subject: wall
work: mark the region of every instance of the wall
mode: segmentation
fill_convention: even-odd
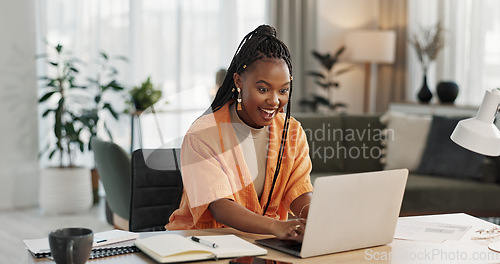
[[[35,13],[34,0],[20,0],[14,1],[0,0],[0,30],[2,37],[0,44],[0,142],[1,149],[0,156],[0,209],[6,209],[29,206],[37,203],[38,183],[38,158],[37,97],[35,59]]]
[[[343,44],[345,35],[352,30],[359,29],[376,29],[378,26],[379,0],[318,0],[317,5],[317,50],[321,53],[335,53]],[[334,90],[332,95],[333,101],[340,101],[348,104],[347,113],[363,113],[364,64],[346,62],[349,55],[349,47],[346,47],[346,51],[341,57],[342,62],[336,65],[334,69],[340,69],[350,66],[354,66],[354,70],[339,76],[340,88]]]

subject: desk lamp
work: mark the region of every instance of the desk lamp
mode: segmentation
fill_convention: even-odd
[[[498,111],[498,107],[500,103],[500,89],[494,89],[491,91],[486,91],[483,100],[476,117],[459,121],[451,136],[452,141],[465,148],[478,153],[490,156],[500,156],[500,132],[494,123],[494,120]]]
[[[499,109],[500,99],[500,89],[494,89],[490,91],[486,91],[482,102],[476,117],[459,121],[450,138],[453,141],[459,145],[469,150],[482,154],[490,156],[500,156],[500,132],[493,122]],[[500,241],[491,243],[488,247],[493,251],[500,252]]]

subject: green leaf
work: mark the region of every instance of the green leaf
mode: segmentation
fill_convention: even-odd
[[[49,61],[48,63],[52,65],[57,67],[58,65],[58,63]]]
[[[48,158],[51,159],[52,159],[52,158],[56,152],[58,150],[56,149],[55,149],[50,153]]]
[[[50,98],[54,93],[57,93],[54,91],[53,91],[46,93],[39,101],[39,102],[43,102]]]
[[[118,115],[114,110],[109,103],[105,103],[103,107],[104,109],[108,109],[111,114],[112,114],[114,118],[118,120]]]
[[[46,110],[42,115],[42,117],[45,117],[51,112],[56,110],[50,109]]]
[[[129,62],[128,58],[125,56],[115,56],[115,59],[120,60],[127,62]]]
[[[105,130],[107,133],[111,141],[113,140],[113,138],[111,132],[108,127],[106,123],[107,122],[104,122],[104,126]]]
[[[86,80],[91,83],[95,84],[99,84],[97,79],[92,79],[94,78],[87,77]]]
[[[74,72],[77,73],[79,73],[79,70],[74,67],[70,67],[69,69]]]
[[[108,76],[110,76],[110,77],[114,76],[118,74],[118,70],[114,67],[110,66],[109,69],[110,72]]]
[[[78,140],[79,148],[81,152],[84,152],[84,143],[80,140]]]
[[[105,60],[108,60],[108,56],[105,52],[101,51],[100,54]]]
[[[62,45],[58,43],[55,48],[57,52],[57,53],[61,53],[63,48],[63,46]]]
[[[345,46],[341,46],[337,51],[334,56],[334,58],[338,59],[338,58],[345,50]]]
[[[56,87],[55,82],[57,81],[54,79],[49,79],[50,81],[45,85],[48,87]]]
[[[325,79],[324,73],[323,75],[321,72],[314,71],[310,71],[306,73],[308,75],[318,77]]]
[[[348,67],[347,67],[343,69],[339,70],[334,73],[337,76],[339,76],[354,69],[354,66],[350,66]]]
[[[319,104],[326,105],[330,105],[330,102],[325,98],[321,96],[317,95],[314,96],[314,101]]]
[[[325,89],[329,87],[328,86],[327,84],[320,81],[315,81],[315,83],[319,85],[321,87]]]

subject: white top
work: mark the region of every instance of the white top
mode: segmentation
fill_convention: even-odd
[[[269,125],[258,129],[249,126],[241,120],[237,113],[236,104],[233,104],[229,106],[230,112],[230,118],[237,137],[242,149],[243,155],[250,172],[258,197],[260,198],[264,187],[266,170],[269,136]]]

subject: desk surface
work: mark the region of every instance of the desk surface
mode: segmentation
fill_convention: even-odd
[[[468,225],[473,227],[458,241],[446,241],[442,243],[436,243],[400,240],[395,240],[389,245],[382,246],[302,259],[267,248],[268,254],[261,257],[296,263],[313,263],[317,264],[326,263],[408,263],[500,263],[500,254],[489,250],[487,246],[489,242],[485,241],[470,240],[476,230],[487,229],[497,226],[489,222],[464,214],[445,214],[439,215],[407,217],[430,222],[438,222],[461,225]],[[195,230],[181,231],[168,231],[186,236],[195,235],[206,235],[235,234],[247,240],[252,242],[256,239],[265,238],[270,236],[250,234],[231,229],[220,229]],[[113,263],[129,264],[146,263],[157,263],[142,253],[129,254],[97,259],[88,261],[89,264],[96,263],[102,264]],[[47,258],[37,259],[30,256],[30,263],[55,263]],[[192,262],[195,263],[229,263],[228,258],[216,261]],[[140,237],[146,237],[159,233],[142,233]]]

